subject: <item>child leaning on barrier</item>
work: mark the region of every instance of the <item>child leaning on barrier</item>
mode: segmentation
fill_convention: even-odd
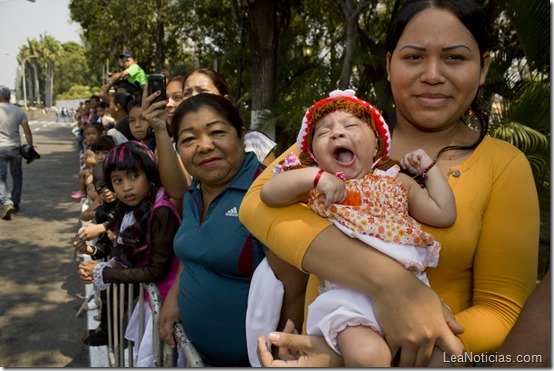
[[[88,186],[91,182],[91,175],[92,169],[96,164],[95,154],[92,150],[88,149],[84,152],[82,161],[85,167],[81,169],[78,174],[79,184],[79,191],[72,192],[71,197],[74,199],[80,199],[87,198],[87,196],[92,199],[95,198],[95,195],[88,195]]]
[[[72,246],[79,252],[88,254],[95,260],[107,257],[110,253],[112,245],[107,233],[109,224],[113,222],[115,215],[116,198],[114,193],[107,188],[104,178],[103,168],[103,164],[99,163],[92,169],[93,183],[95,189],[99,196],[89,207],[86,211],[82,212],[80,219],[84,221],[94,221],[94,223],[90,223],[80,229]],[[86,242],[94,239],[99,237],[97,241],[91,245],[87,244]]]
[[[152,153],[147,147],[135,140],[118,145],[109,152],[104,161],[104,176],[108,189],[116,194],[117,201],[114,221],[108,224],[107,228],[114,233],[114,243],[111,259],[107,262],[90,261],[81,263],[79,267],[80,278],[87,283],[93,283],[101,290],[105,290],[110,283],[138,283],[153,282],[157,285],[161,295],[164,300],[177,272],[178,260],[174,257],[173,246],[173,239],[180,223],[180,217],[161,184],[158,169]],[[131,319],[125,336],[130,337],[129,332],[135,331],[132,324],[136,323]],[[139,308],[135,308],[134,318]]]
[[[107,188],[104,178],[103,163],[101,162],[94,167],[92,171],[94,189],[99,195],[95,201],[91,204],[87,210],[81,213],[80,219],[84,221],[92,221],[92,223],[88,223],[80,229],[73,244],[74,249],[80,253],[88,254],[94,260],[106,258],[110,256],[113,247],[111,239],[112,234],[107,232],[107,225],[113,222],[115,215],[116,198],[114,193]],[[99,319],[100,323],[97,329],[92,330],[88,330],[82,338],[82,340],[86,345],[95,346],[102,346],[108,343],[108,311],[106,292],[102,291],[100,294],[101,305]],[[92,308],[88,305],[84,308],[88,310],[96,308],[93,304]]]

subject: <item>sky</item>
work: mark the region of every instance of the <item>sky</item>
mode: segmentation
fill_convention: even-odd
[[[17,57],[20,47],[27,44],[27,38],[40,40],[40,35],[48,34],[61,43],[71,41],[80,42],[80,24],[70,21],[69,8],[69,0],[36,0],[32,2],[25,0],[0,0],[0,23],[3,31],[0,37],[0,84],[14,89],[18,65]]]

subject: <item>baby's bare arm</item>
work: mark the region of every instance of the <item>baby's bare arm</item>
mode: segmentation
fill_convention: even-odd
[[[287,171],[279,174],[271,178],[263,185],[260,196],[262,201],[267,205],[276,207],[285,206],[306,200],[308,192],[314,187],[314,181],[319,169],[314,167],[306,167]]]
[[[398,175],[398,180],[408,187],[408,201],[410,214],[419,221],[432,226],[439,227],[447,227],[453,224],[456,218],[456,207],[453,193],[447,181],[434,161],[429,157],[425,151],[419,149],[406,154],[400,161],[401,166],[414,174],[422,175],[425,186],[424,189],[412,178],[402,173]]]

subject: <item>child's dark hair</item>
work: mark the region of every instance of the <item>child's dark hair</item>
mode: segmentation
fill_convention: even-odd
[[[116,90],[122,90],[128,94],[132,96],[136,96],[138,91],[136,86],[126,80],[119,80],[113,84]]]
[[[119,230],[119,236],[122,242],[116,244],[116,250],[121,250],[121,259],[124,264],[136,265],[145,259],[150,242],[149,225],[157,191],[162,186],[158,168],[152,153],[146,146],[139,142],[135,141],[128,141],[113,148],[107,155],[104,160],[104,178],[107,186],[110,191],[114,192],[114,188],[111,180],[111,175],[113,171],[143,171],[150,184],[150,190],[148,194],[140,204],[132,208],[118,200],[115,230]],[[134,218],[134,224],[127,227],[124,231],[120,231],[122,221],[125,214],[132,211]]]
[[[101,108],[105,110],[105,109],[109,108],[109,106],[106,102],[102,101],[100,101],[97,106],[97,108]]]
[[[119,93],[115,93],[113,97],[112,96],[112,100],[114,104],[118,104],[124,111],[128,113],[127,108],[128,103],[134,98],[130,95],[126,93],[121,92]]]
[[[97,122],[93,122],[91,123],[86,125],[84,129],[86,130],[88,128],[93,128],[97,130],[100,134],[102,134],[104,130],[104,128],[102,124]]]
[[[93,152],[102,151],[109,151],[115,147],[115,143],[112,137],[108,135],[101,135],[97,140],[92,143],[90,148]]]
[[[126,109],[128,113],[133,109],[133,108],[138,107],[140,108],[142,103],[142,99],[140,98],[136,98],[128,102]]]

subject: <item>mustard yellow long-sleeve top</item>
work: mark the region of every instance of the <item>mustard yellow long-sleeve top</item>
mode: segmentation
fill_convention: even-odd
[[[465,331],[460,337],[468,353],[494,352],[502,343],[517,318],[522,307],[535,285],[538,258],[539,214],[538,198],[530,166],[524,154],[508,143],[487,136],[466,161],[450,169],[448,181],[455,195],[457,210],[457,219],[454,225],[448,228],[435,228],[424,226],[442,245],[438,267],[427,271],[431,286],[451,309]],[[262,185],[272,176],[272,164],[254,183],[245,197],[240,210],[241,221],[253,234],[285,260],[301,269],[304,255],[311,242],[330,223],[301,204],[280,208],[272,208],[264,205],[259,196]],[[311,279],[306,296],[307,305],[317,296],[317,279]],[[275,161],[280,161],[291,151],[298,153],[295,144]]]

